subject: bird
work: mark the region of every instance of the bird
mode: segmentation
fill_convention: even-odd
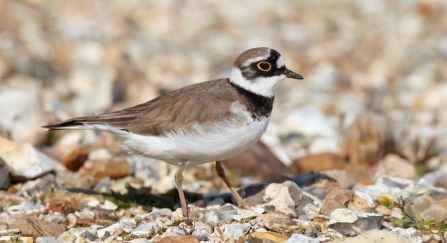
[[[69,119],[56,124],[46,125],[42,127],[48,130],[76,130],[80,129],[105,131],[116,135],[121,141],[121,147],[128,152],[160,160],[179,167],[175,174],[175,183],[178,190],[183,216],[188,217],[189,210],[182,186],[182,175],[187,166],[215,162],[216,172],[226,185],[236,200],[239,207],[246,209],[250,209],[225,175],[221,161],[230,158],[248,149],[258,141],[267,128],[271,115],[276,89],[285,78],[303,79],[302,76],[286,68],[285,64],[279,52],[266,46],[247,50],[238,56],[233,64],[229,78],[224,78],[193,84],[164,94],[144,103],[122,110]]]

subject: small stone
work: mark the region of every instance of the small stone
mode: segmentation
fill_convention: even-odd
[[[251,237],[256,238],[262,240],[266,239],[282,243],[286,242],[287,238],[287,237],[278,233],[272,232],[253,232],[249,234]]]
[[[6,211],[11,215],[20,215],[24,213],[27,214],[38,213],[42,213],[45,209],[45,208],[40,201],[35,201],[37,202],[22,202],[21,204],[8,207]]]
[[[167,234],[165,235],[172,236],[182,236],[186,235],[186,231],[183,229],[177,226],[172,226],[168,228],[165,233]]]
[[[65,232],[61,234],[57,239],[57,240],[62,242],[65,243],[74,243],[77,237],[76,235],[71,234],[67,232]]]
[[[258,213],[250,210],[245,210],[247,211],[236,215],[232,215],[231,218],[236,221],[240,221],[253,219],[258,217],[259,215]]]
[[[261,215],[261,218],[264,223],[265,228],[266,228],[272,231],[279,232],[290,231],[299,229],[299,224],[297,221],[286,218],[282,218],[269,214],[263,214],[265,215]]]
[[[50,222],[56,223],[57,224],[61,224],[66,222],[67,220],[67,219],[64,215],[58,214],[54,214],[56,215],[45,215],[44,220]]]
[[[380,175],[380,176],[376,178],[376,180],[375,184],[378,185],[385,185],[391,187],[395,187],[399,188],[403,190],[410,190],[414,188],[415,182],[412,180],[400,177],[384,175]]]
[[[93,219],[91,218],[78,218],[76,221],[76,226],[87,226],[91,225],[91,224],[93,221]]]
[[[170,217],[172,214],[172,210],[168,208],[158,208],[154,207],[152,210],[153,213],[158,213],[164,216],[166,216]]]
[[[0,114],[0,134],[6,135],[11,139],[15,141],[32,143],[33,144],[37,144],[45,132],[45,130],[40,127],[44,123],[42,106],[37,96],[38,92],[37,90],[33,91],[25,89],[11,89],[2,85],[2,89],[0,91]],[[26,164],[30,163],[27,161],[22,161],[22,163]],[[18,154],[20,157],[20,152],[16,151]],[[0,145],[0,150],[1,150],[2,145]],[[0,157],[2,156],[0,151]],[[15,165],[19,167],[20,165]]]
[[[262,141],[258,141],[258,142],[247,150],[242,152],[235,156],[228,159],[222,161],[222,163],[227,170],[234,172],[243,177],[253,177],[261,181],[267,178],[287,172],[287,167],[280,161]]]
[[[66,213],[71,211],[72,212],[79,207],[79,206],[78,202],[74,199],[70,198],[61,199],[63,198],[51,198],[46,201],[46,206],[49,212],[49,213],[53,214],[57,213],[62,214],[66,214]]]
[[[413,193],[416,194],[420,194],[430,190],[435,191],[446,192],[446,187],[443,187],[443,183],[445,182],[437,181],[431,182],[431,183],[426,180],[426,178],[429,179],[433,179],[425,176],[422,178],[420,178],[412,190]],[[442,177],[445,177],[445,175],[442,175]],[[431,173],[432,175],[434,174],[432,173]]]
[[[125,229],[119,228],[114,231],[113,235],[118,236],[122,235],[125,231],[123,230]]]
[[[95,186],[93,188],[94,191],[101,193],[110,193],[111,191],[112,182],[110,177],[109,176],[105,176],[97,182]],[[98,204],[99,206],[99,203]]]
[[[163,237],[157,237],[154,239],[154,243],[198,243],[200,242],[197,236],[189,235],[185,236],[168,236],[161,238]]]
[[[339,190],[334,190],[329,193],[325,198],[324,200],[324,204],[320,212],[322,214],[328,216],[330,216],[333,211],[340,208],[346,208],[347,205],[349,201],[351,201],[354,195],[353,191],[346,189],[337,189]]]
[[[115,223],[107,227],[100,229],[97,230],[97,235],[99,239],[102,239],[106,233],[107,231],[109,235],[112,235],[114,231],[120,227],[119,221],[118,223]]]
[[[313,216],[318,215],[321,209],[321,208],[317,206],[310,203],[306,205],[302,210],[308,218],[313,218]],[[298,216],[300,217],[303,215]]]
[[[355,243],[359,242],[366,243],[378,243],[376,242],[385,243],[412,243],[412,241],[400,235],[385,230],[381,230],[375,229],[377,230],[370,230],[352,238],[349,238],[343,242],[346,243]]]
[[[248,206],[254,206],[256,205],[265,203],[264,198],[265,192],[265,188],[269,185],[266,183],[254,183],[238,190],[238,192],[244,199],[244,200]]]
[[[209,239],[210,238],[210,234],[207,230],[203,229],[197,229],[195,230],[194,230],[192,234],[193,236],[197,236],[197,238],[201,241],[205,241]]]
[[[83,176],[89,175],[94,177],[96,182],[108,175],[112,179],[119,179],[128,176],[132,173],[132,169],[126,161],[126,156],[118,156],[120,157],[115,157],[111,159],[104,159],[90,160],[90,159],[85,162],[83,166],[80,170],[80,175]]]
[[[130,217],[124,217],[126,216],[122,217],[121,217],[119,221],[120,225],[120,226],[124,231],[129,232],[133,230],[136,226],[137,225],[134,218]]]
[[[263,206],[267,212],[272,212],[279,213],[287,215],[291,215],[294,217],[298,217],[295,209],[298,204],[303,197],[300,189],[294,182],[290,181],[286,181],[281,184],[273,183],[266,187],[264,199],[267,203],[263,205]]]
[[[393,176],[411,179],[417,179],[418,175],[415,165],[409,161],[404,159],[397,155],[392,154],[388,154],[382,159],[378,162],[376,173],[376,177],[381,174],[385,174],[389,176]]]
[[[344,170],[339,170],[336,169],[332,170],[327,170],[320,172],[330,178],[334,179],[337,183],[340,188],[343,189],[349,188],[356,184],[356,182],[348,172]]]
[[[89,155],[89,151],[87,146],[81,146],[83,145],[79,146],[72,147],[71,152],[64,157],[61,162],[65,167],[71,171],[77,171],[82,167],[84,163],[87,159]]]
[[[31,144],[16,142],[0,137],[0,156],[5,164],[3,164],[13,178],[22,179],[32,179],[40,176],[53,170],[54,168],[54,162],[50,158],[33,147]]]
[[[211,242],[226,243],[236,243],[235,239],[234,239],[233,235],[227,234],[223,235],[212,235],[210,239]]]
[[[332,153],[319,153],[317,154],[312,154],[301,157],[295,160],[294,165],[296,167],[291,169],[297,173],[305,173],[311,171],[319,171],[339,169],[343,169],[346,167],[344,159],[340,156]]]
[[[108,200],[105,200],[103,205],[100,205],[101,208],[107,210],[111,210],[113,211],[117,209],[119,207],[116,204]]]
[[[353,198],[349,201],[348,206],[349,209],[352,209],[364,212],[370,212],[371,210],[371,209],[368,205],[367,201],[364,199],[360,197],[355,194],[353,194]]]
[[[87,231],[94,235],[96,234],[98,229],[96,229],[102,227],[98,225],[93,225],[89,227],[85,227],[73,228],[69,229],[70,234],[74,235],[78,237],[79,237],[84,233]]]
[[[328,223],[328,227],[337,231],[345,235],[352,236],[360,234],[367,230],[380,229],[383,220],[383,216],[378,214],[371,213],[367,213],[344,208],[340,208],[333,211],[331,215]]]
[[[285,134],[299,134],[305,137],[309,136],[310,137],[318,136],[325,137],[333,137],[337,135],[336,128],[336,124],[320,110],[317,106],[313,105],[306,105],[298,108],[289,112],[287,117],[283,121],[280,126],[281,130],[280,133]]]
[[[232,205],[228,205],[228,204],[224,206],[217,210],[211,210],[205,213],[205,222],[206,222],[212,226],[213,226],[214,223],[221,224],[219,223],[223,221],[227,222],[231,221],[231,216],[237,214],[237,209]]]
[[[197,220],[198,221],[193,221],[193,228],[197,230],[198,229],[203,229],[207,231],[208,233],[212,233],[213,232],[213,228],[208,224],[204,222]]]
[[[375,209],[375,211],[379,214],[386,216],[390,216],[392,214],[393,210],[387,207],[382,205],[378,205]]]
[[[421,231],[416,229],[412,227],[405,229],[399,227],[395,227],[391,232],[395,233],[408,239],[412,242],[415,243],[422,243],[422,237],[423,235]]]
[[[84,232],[78,236],[81,237],[85,239],[88,239],[90,241],[94,241],[96,240],[96,236],[90,232],[88,231],[86,231]]]
[[[239,237],[244,236],[247,234],[250,229],[251,225],[247,223],[243,224],[239,224],[236,223],[232,224],[226,224],[224,227],[224,234],[232,234],[234,238],[234,239],[238,239]]]
[[[20,237],[20,240],[24,243],[33,243],[34,241],[33,237]]]
[[[37,237],[36,239],[36,243],[61,243],[58,239],[57,241],[54,237]]]
[[[141,225],[133,230],[132,231],[131,233],[136,236],[143,236],[151,233],[151,231],[157,231],[159,228],[156,223],[152,222],[148,223],[146,223]]]
[[[315,243],[324,242],[328,240],[323,236],[317,237],[319,238],[314,238],[301,234],[294,234],[284,243]]]
[[[375,164],[385,155],[393,150],[394,142],[390,126],[390,122],[384,114],[368,111],[358,115],[358,116],[349,128],[346,136],[345,149],[350,161],[359,164]]]
[[[419,195],[412,195],[410,198],[413,204],[411,207],[414,212],[419,212],[422,218],[428,218],[432,219],[437,222],[443,221],[447,216],[447,193],[437,190],[431,190]]]
[[[4,190],[8,188],[10,184],[10,178],[9,171],[2,166],[4,163],[0,157],[0,190]]]
[[[67,219],[68,223],[69,226],[73,226],[76,225],[77,218],[75,214],[71,213],[67,215]]]

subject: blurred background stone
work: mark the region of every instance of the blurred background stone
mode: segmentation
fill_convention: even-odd
[[[394,139],[389,122],[383,114],[371,112],[367,112],[360,114],[349,128],[346,137],[345,151],[348,157],[351,162],[359,164],[373,164],[378,163],[378,161],[388,153],[393,151],[394,147]]]
[[[2,158],[3,166],[8,170],[10,174],[14,179],[21,180],[32,179],[42,175],[49,172],[53,170],[54,164],[51,159],[28,143],[24,143],[16,142],[0,137],[0,157]]]

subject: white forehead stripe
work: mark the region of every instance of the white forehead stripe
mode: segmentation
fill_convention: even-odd
[[[281,56],[277,59],[276,63],[276,67],[278,68],[282,68],[281,67],[285,66],[285,64]]]
[[[266,55],[262,56],[254,57],[256,58],[251,58],[245,61],[242,65],[244,67],[248,66],[253,63],[263,60],[267,59],[270,55],[270,49],[269,49]]]

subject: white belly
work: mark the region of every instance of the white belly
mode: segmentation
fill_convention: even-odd
[[[175,132],[171,132],[162,137],[148,136],[144,136],[128,133],[117,133],[122,140],[122,148],[130,152],[135,152],[151,158],[162,160],[168,163],[177,165],[180,162],[189,161],[193,164],[198,164],[222,160],[230,158],[246,150],[257,142],[266,129],[269,121],[269,117],[264,117],[258,120],[254,120],[249,116],[245,114],[240,119],[224,122],[217,124],[210,128],[206,129],[198,125],[194,127],[192,134],[179,129]]]

